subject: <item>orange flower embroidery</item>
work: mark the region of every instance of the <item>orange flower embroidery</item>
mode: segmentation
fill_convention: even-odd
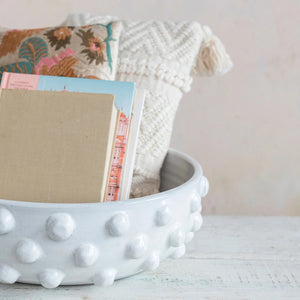
[[[106,44],[97,37],[95,37],[93,32],[91,28],[86,31],[85,32],[82,28],[76,33],[82,40],[81,46],[82,45],[86,47],[86,48],[80,52],[86,55],[88,60],[90,64],[95,61],[96,65],[105,63],[105,56]]]
[[[47,36],[49,42],[51,46],[51,47],[55,47],[55,50],[59,50],[61,48],[66,48],[67,45],[70,44],[72,33],[72,31],[74,27],[70,26],[68,27],[57,27],[46,32],[44,35]]]
[[[67,77],[77,77],[77,76],[72,68],[78,61],[78,60],[71,56],[68,57],[66,57],[59,61],[58,63],[59,64],[53,65],[49,70],[47,65],[43,65],[40,70],[39,73],[41,75],[60,76]]]
[[[106,47],[105,43],[101,42],[99,38],[93,37],[88,40],[89,42],[89,47],[90,51],[98,52],[97,53],[98,55],[102,53],[104,50],[105,52]]]
[[[58,39],[56,40],[65,40],[67,36],[68,37],[71,36],[72,32],[71,31],[68,27],[63,27],[61,28],[60,28],[54,31],[53,35]]]
[[[30,37],[35,34],[39,34],[43,29],[31,29],[29,30],[14,30],[6,32],[3,37],[0,46],[0,57],[5,56],[9,53],[14,53],[21,43],[26,37]]]

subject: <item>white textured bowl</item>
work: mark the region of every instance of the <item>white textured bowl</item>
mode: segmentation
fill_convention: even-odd
[[[161,174],[161,193],[141,198],[117,202],[85,204],[53,204],[35,203],[0,200],[0,282],[10,284],[17,282],[40,284],[47,288],[54,288],[60,285],[87,284],[92,283],[103,286],[110,285],[117,279],[129,276],[144,270],[153,270],[159,266],[160,261],[168,257],[177,258],[185,254],[185,245],[194,237],[194,232],[200,229],[202,222],[201,213],[201,198],[208,193],[208,181],[202,174],[202,170],[199,164],[188,156],[173,150],[169,150]]]

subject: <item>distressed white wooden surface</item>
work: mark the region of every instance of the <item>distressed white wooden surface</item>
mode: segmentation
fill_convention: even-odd
[[[9,286],[0,284],[0,300],[24,300],[53,299],[57,300],[128,299],[233,299],[300,299],[300,217],[224,217],[210,216],[204,218],[204,225],[190,244],[187,253],[183,258],[176,260],[165,260],[156,272],[149,272],[118,281],[112,287],[106,288],[91,286],[81,286],[63,287],[53,290],[47,290],[38,286],[19,284]]]

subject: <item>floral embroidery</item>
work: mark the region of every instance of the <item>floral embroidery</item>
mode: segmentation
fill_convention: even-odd
[[[51,57],[51,58],[46,57],[41,60],[37,65],[35,69],[36,74],[45,75],[56,76],[73,77],[77,77],[72,67],[79,61],[75,58],[72,56],[77,53],[75,52],[70,48],[65,49],[67,50],[62,51],[59,55]]]
[[[90,25],[79,27],[68,26],[23,30],[12,30],[4,32],[0,32],[0,81],[4,71],[9,72],[61,76],[91,78],[98,79],[111,77],[113,80],[113,62],[116,58],[117,52],[112,42],[117,40],[113,36],[119,37],[120,29],[120,24],[110,23],[106,25],[100,24]]]
[[[81,46],[82,45],[86,47],[87,48],[83,50],[80,52],[86,54],[87,57],[89,61],[89,63],[95,62],[97,66],[100,62],[102,65],[105,61],[104,55],[106,48],[106,44],[98,38],[94,36],[94,35],[91,29],[89,29],[85,31],[81,29],[77,34],[82,40]]]
[[[74,27],[57,27],[48,31],[44,34],[48,39],[51,46],[54,47],[55,45],[55,50],[58,50],[63,47],[66,48],[67,45],[70,44],[72,33],[72,31]]]
[[[53,35],[58,39],[56,40],[64,40],[68,37],[71,36],[72,33],[70,29],[66,27],[62,28],[57,29],[59,30],[54,31]]]
[[[20,59],[24,59],[28,61],[33,67],[44,57],[48,57],[48,46],[47,44],[42,38],[38,37],[33,37],[26,39],[21,45],[19,51],[19,55],[18,55]]]
[[[32,66],[30,63],[26,62],[18,62],[16,63],[8,64],[0,67],[0,83],[2,78],[3,72],[21,73],[28,74],[33,74],[33,71]]]
[[[31,37],[23,41],[19,49],[18,57],[20,61],[2,66],[0,68],[0,79],[2,78],[2,74],[4,71],[8,72],[23,73],[27,73],[31,74],[34,73],[35,67],[42,59],[48,56],[48,47],[46,43],[42,38],[36,37]]]
[[[2,39],[2,41],[0,45],[0,57],[5,56],[9,53],[14,53],[18,47],[21,43],[23,39],[27,37],[31,37],[33,34],[37,34],[41,32],[43,30],[41,29],[32,29],[28,30],[14,30],[6,32]]]
[[[77,59],[71,56],[67,57],[66,57],[61,60],[56,64],[51,67],[50,69],[45,65],[42,66],[39,72],[40,75],[60,76],[67,77],[77,77],[77,76],[72,68],[78,61]]]
[[[38,64],[36,65],[35,70],[36,74],[44,74],[45,75],[47,71],[46,70],[50,70],[53,66],[57,64],[62,60],[67,57],[70,57],[76,54],[77,53],[70,48],[65,49],[67,50],[61,51],[58,55],[51,57],[52,58],[46,57],[42,58]],[[41,69],[45,70],[42,73]]]

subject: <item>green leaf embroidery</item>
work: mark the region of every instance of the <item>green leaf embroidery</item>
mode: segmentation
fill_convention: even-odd
[[[33,67],[44,57],[48,57],[48,48],[46,42],[42,39],[37,37],[33,37],[25,40],[22,44],[19,51],[19,58],[21,58],[25,59],[30,62]]]
[[[19,63],[15,63],[6,65],[0,67],[0,80],[1,82],[3,72],[7,72],[18,73],[32,74],[33,72],[32,64],[28,62],[17,62]]]

